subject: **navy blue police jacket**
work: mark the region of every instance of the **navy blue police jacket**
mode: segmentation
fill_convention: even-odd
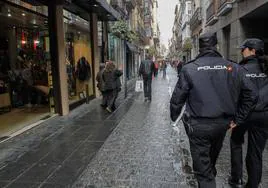
[[[215,118],[231,119],[238,125],[242,124],[250,113],[254,108],[258,99],[258,94],[256,88],[251,81],[251,80],[244,76],[248,72],[245,68],[235,63],[225,60],[216,50],[207,50],[197,56],[195,60],[187,64],[183,67],[177,83],[173,92],[170,102],[170,114],[172,121],[176,120],[181,112],[182,108],[186,101],[186,110],[191,118],[200,118],[217,119]]]
[[[247,73],[245,75],[246,78],[250,78],[253,83],[256,87],[258,91],[259,98],[258,99],[257,104],[254,110],[254,112],[263,112],[268,111],[268,78],[266,74],[264,73],[263,72],[259,63],[258,64],[258,59],[254,56],[249,56],[241,61],[240,63],[247,71]]]

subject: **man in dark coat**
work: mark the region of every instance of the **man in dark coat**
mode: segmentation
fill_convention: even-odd
[[[151,90],[152,78],[152,77],[154,73],[155,69],[155,68],[154,64],[149,55],[147,55],[145,60],[142,61],[139,68],[139,76],[141,76],[143,77],[144,87],[144,93],[145,101],[149,100],[150,102],[152,98]]]
[[[251,81],[246,79],[243,76],[246,70],[236,64],[223,59],[215,47],[217,43],[217,39],[216,34],[208,33],[200,36],[199,41],[200,52],[196,59],[184,65],[181,71],[170,102],[171,119],[175,121],[178,117],[186,101],[186,112],[184,115],[184,124],[190,143],[190,149],[193,161],[193,167],[198,183],[198,188],[216,188],[215,177],[217,173],[215,166],[227,130],[235,125],[240,126],[245,120],[250,112],[255,106],[258,96],[255,88]]]

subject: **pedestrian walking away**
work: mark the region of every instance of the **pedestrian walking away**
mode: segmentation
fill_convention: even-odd
[[[248,178],[246,186],[248,188],[258,188],[261,181],[262,173],[262,156],[266,141],[268,137],[268,81],[267,77],[268,71],[268,64],[267,57],[264,56],[264,43],[262,40],[255,38],[251,38],[244,41],[241,46],[241,53],[244,59],[239,63],[243,66],[249,71],[245,76],[246,79],[250,79],[258,89],[259,99],[256,106],[254,110],[247,120],[244,124],[238,127],[233,129],[230,141],[231,155],[231,176],[229,179],[229,184],[234,187],[243,187],[243,168],[242,145],[244,142],[244,134],[248,129],[248,146],[246,158],[246,165],[248,174]]]
[[[183,62],[178,62],[177,67],[176,66],[177,69],[177,73],[179,78],[179,75],[183,66]]]
[[[146,60],[143,60],[140,65],[139,70],[139,76],[142,76],[144,84],[144,93],[145,101],[149,100],[150,101],[152,100],[151,87],[152,81],[152,77],[154,73],[155,69],[155,66],[149,55],[146,55]]]
[[[102,99],[101,106],[106,108],[107,106],[107,96],[104,94],[106,94],[105,89],[105,84],[103,78],[103,73],[105,66],[105,64],[104,63],[100,63],[99,72],[97,74],[96,79],[97,83],[97,87],[101,93],[102,97]]]
[[[163,74],[163,78],[166,78],[166,72],[167,66],[167,62],[163,61],[162,66]]]
[[[190,147],[193,163],[193,169],[198,182],[198,188],[216,188],[216,184],[215,179],[217,172],[215,165],[222,146],[223,141],[227,130],[235,125],[240,126],[245,120],[250,112],[255,106],[258,96],[256,89],[250,80],[245,79],[244,74],[246,73],[246,69],[235,63],[225,60],[216,49],[217,41],[216,33],[207,33],[200,36],[199,41],[199,54],[196,59],[184,65],[179,76],[179,78],[172,95],[170,102],[170,113],[172,121],[176,121],[186,101],[186,109],[183,118],[185,128],[189,139]]]
[[[119,86],[118,81],[119,77],[122,75],[122,71],[121,71],[117,69],[116,68],[114,63],[110,61],[107,61],[103,72],[104,88],[106,99],[105,98],[107,106],[106,110],[111,113],[114,109],[115,105],[115,101],[118,95],[119,90],[118,86],[119,87],[121,87],[121,82]]]
[[[155,61],[154,64],[155,68],[154,73],[154,77],[157,77],[158,75],[159,64],[158,61]]]

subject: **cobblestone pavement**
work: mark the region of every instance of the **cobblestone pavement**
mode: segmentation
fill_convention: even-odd
[[[176,125],[169,119],[169,100],[177,79],[175,70],[169,67],[167,73],[168,77],[164,79],[161,74],[153,80],[153,91],[152,102],[144,102],[143,94],[130,92],[127,99],[123,101],[123,95],[119,98],[120,106],[113,114],[109,114],[99,107],[100,101],[96,99],[92,101],[87,105],[83,105],[65,117],[58,117],[48,121],[39,126],[5,142],[0,144],[0,187],[28,188],[32,187],[45,188],[124,188],[193,188],[197,187],[192,171],[192,163],[189,150],[189,144],[181,120]],[[217,182],[218,187],[227,187],[226,182],[230,171],[229,132],[225,140],[224,145],[217,164],[218,173]],[[263,187],[268,187],[267,150],[267,146],[264,155],[263,178]]]
[[[160,76],[153,81],[153,94],[152,103],[144,102],[142,94],[136,96],[135,101],[129,111],[103,145],[95,157],[90,163],[85,171],[82,173],[73,186],[74,188],[79,187],[102,188],[102,187],[145,188],[175,188],[198,187],[193,175],[192,170],[192,163],[189,150],[189,143],[181,121],[174,125],[169,118],[169,103],[171,92],[177,80],[175,71],[169,69],[168,74],[169,78],[165,79]],[[217,179],[217,187],[229,187],[227,183],[230,169],[230,160],[229,143],[230,133],[228,132],[224,142],[224,145],[217,164],[218,174]],[[268,187],[267,178],[267,158],[264,157],[263,182],[263,187]],[[264,155],[267,155],[267,148]]]
[[[24,133],[1,143],[0,144],[0,188],[32,188],[66,188],[71,186],[87,166],[96,153],[116,126],[128,111],[133,102],[133,81],[128,87],[129,94],[127,99],[124,99],[124,92],[121,92],[118,100],[119,108],[112,114],[110,114],[100,107],[100,99],[93,99],[89,104],[85,104],[72,111],[68,116],[62,117],[55,117]]]
[[[168,72],[168,76],[165,80],[160,73],[157,79],[153,80],[152,102],[144,102],[143,94],[137,95],[135,101],[130,109],[113,132],[108,138],[97,154],[73,186],[74,187],[90,187],[94,188],[113,187],[154,188],[162,188],[188,187],[194,183],[191,172],[189,153],[187,149],[180,146],[185,145],[181,142],[186,142],[186,139],[181,137],[184,134],[177,127],[173,127],[169,115],[169,104],[171,91],[177,79],[175,71],[169,68]]]

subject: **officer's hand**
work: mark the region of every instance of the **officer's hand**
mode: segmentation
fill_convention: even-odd
[[[233,130],[237,125],[232,121],[231,120],[229,127],[229,129]]]

